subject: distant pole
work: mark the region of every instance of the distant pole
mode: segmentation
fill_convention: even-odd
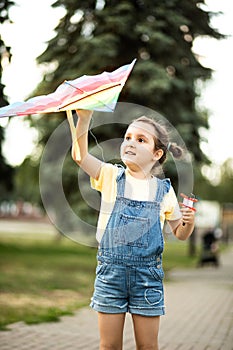
[[[192,234],[189,238],[189,256],[192,257],[196,256],[196,230],[194,227],[194,230]]]

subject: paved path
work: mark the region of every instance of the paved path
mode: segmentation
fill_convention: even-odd
[[[51,239],[51,237],[55,236],[56,232],[55,228],[54,227],[49,221],[29,220],[22,220],[24,219],[19,220],[15,219],[16,220],[10,219],[1,219],[0,217],[0,234],[3,238],[4,236],[11,237],[19,237],[19,235],[21,239],[30,238],[30,239],[34,237],[37,239]]]
[[[161,318],[160,334],[159,341],[161,350],[233,350],[233,248],[222,256],[220,268],[206,267],[202,269],[174,271],[170,276],[171,282],[165,284],[165,291],[167,310],[167,315]],[[10,331],[0,332],[0,350],[98,350],[98,334],[96,313],[88,308],[84,308],[71,317],[62,317],[59,323],[46,323],[38,325],[26,325],[20,322],[10,326]],[[125,329],[124,350],[135,350],[130,316],[127,316]]]

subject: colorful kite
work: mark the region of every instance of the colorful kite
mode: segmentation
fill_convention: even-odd
[[[0,117],[20,116],[44,113],[51,113],[63,111],[69,111],[79,109],[84,109],[107,112],[113,112],[115,108],[120,93],[136,61],[136,58],[129,64],[121,67],[112,72],[104,72],[98,75],[91,76],[85,75],[74,80],[65,81],[51,94],[34,97],[24,102],[17,102],[4,107],[0,108]]]

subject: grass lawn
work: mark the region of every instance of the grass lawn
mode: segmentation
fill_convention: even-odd
[[[53,240],[38,241],[27,239],[2,239],[0,235],[0,329],[4,328],[7,324],[19,321],[24,321],[27,323],[35,323],[58,320],[60,315],[70,314],[78,308],[88,304],[92,293],[94,279],[96,260],[96,250],[92,248],[81,246],[65,238],[59,244]]]
[[[80,307],[88,305],[92,294],[95,275],[96,257],[96,249],[80,245],[65,238],[58,243],[51,239],[44,240],[7,238],[0,235],[0,329],[6,329],[7,325],[14,322],[23,321],[27,323],[34,323],[56,321],[63,315],[71,314]],[[174,267],[192,267],[196,265],[196,260],[187,256],[188,249],[187,242],[179,242],[175,241],[166,243],[164,258],[164,269],[168,270]]]

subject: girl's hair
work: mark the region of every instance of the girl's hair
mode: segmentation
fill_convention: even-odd
[[[172,153],[173,157],[178,159],[182,157],[183,151],[183,149],[174,142],[169,142],[169,138],[168,133],[165,127],[160,124],[153,119],[149,118],[145,116],[141,116],[133,121],[134,122],[143,122],[153,126],[155,131],[154,137],[155,145],[155,150],[161,149],[163,150],[163,154],[161,158],[160,158],[158,162],[162,165],[165,162],[167,154],[168,151]]]

